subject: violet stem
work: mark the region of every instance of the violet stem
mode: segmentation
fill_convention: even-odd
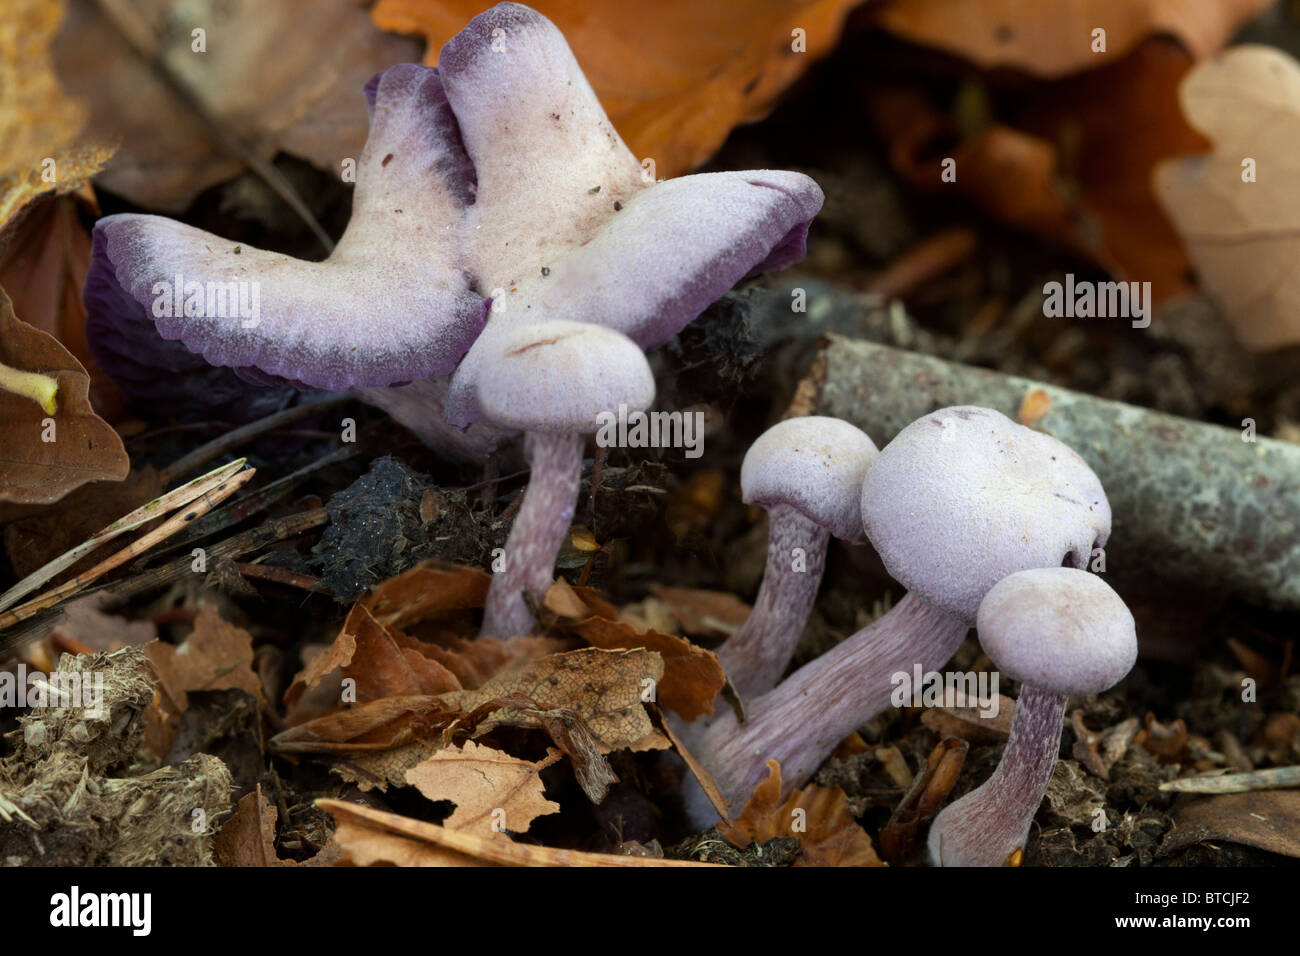
[[[930,605],[910,592],[889,612],[802,668],[764,695],[749,703],[746,724],[739,724],[733,712],[723,712],[701,736],[696,753],[711,773],[734,813],[738,813],[755,786],[767,776],[766,760],[777,759],[782,767],[783,796],[806,782],[839,742],[864,723],[890,707],[894,673],[911,673],[918,663],[924,671],[939,669],[952,657],[970,627],[965,620]],[[717,819],[698,786],[687,791],[687,809],[693,821],[705,826]]]
[[[789,504],[778,504],[769,509],[769,537],[765,571],[757,598],[743,626],[719,647],[717,652],[724,670],[742,698],[756,697],[775,687],[791,660],[817,594],[824,569],[829,532]],[[796,548],[803,551],[802,571],[795,568],[793,554]]]
[[[531,466],[531,476],[504,550],[505,568],[493,575],[486,601],[481,636],[507,637],[531,633],[535,617],[522,595],[525,589],[540,602],[553,581],[555,562],[574,515],[581,478],[584,437],[575,432],[533,432],[526,435],[525,451]]]
[[[1058,759],[1063,722],[1068,696],[1024,684],[1015,708],[1009,739],[997,768],[985,783],[944,809],[932,824],[928,841],[931,860],[935,865],[979,866],[1003,866],[1017,849],[1024,847],[1032,821],[1043,799]]]

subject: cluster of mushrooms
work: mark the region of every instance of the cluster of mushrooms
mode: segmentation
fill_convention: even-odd
[[[88,338],[98,363],[130,397],[147,402],[160,373],[193,369],[197,355],[250,394],[265,385],[356,391],[448,457],[480,461],[521,436],[532,474],[486,603],[482,635],[527,634],[535,624],[526,594],[543,595],[574,513],[586,440],[604,411],[649,408],[656,390],[645,351],[665,343],[740,279],[799,261],[824,196],[815,182],[800,173],[768,170],[700,174],[656,182],[618,136],[556,26],[528,7],[504,2],[477,16],[442,48],[437,69],[409,63],[388,68],[366,86],[371,131],[357,164],[352,220],[327,260],[311,262],[239,244],[164,217],[124,213],[99,220],[85,293]],[[1110,510],[1097,477],[1071,449],[985,408],[952,408],[914,422],[880,452],[863,432],[838,419],[806,418],[782,422],[755,442],[741,471],[745,500],[766,506],[772,520],[767,570],[752,615],[718,652],[734,685],[748,702],[746,720],[724,711],[686,731],[730,802],[743,801],[776,757],[787,790],[805,782],[841,738],[889,705],[892,673],[945,665],[973,622],[991,659],[1024,684],[1004,760],[987,784],[942,812],[931,832],[933,859],[946,864],[999,864],[1022,843],[1055,762],[1066,695],[1100,691],[1124,676],[1135,656],[1133,619],[1109,587],[1082,569],[1110,532]],[[830,535],[856,542],[865,534],[909,593],[895,609],[782,681],[818,589]],[[257,281],[262,313],[256,323],[203,313],[203,284]],[[161,290],[174,280],[186,286],[184,314],[152,308]],[[687,794],[689,813],[703,826],[715,818],[700,794]]]
[[[719,648],[719,658],[746,705],[744,721],[728,709],[685,730],[694,749],[734,808],[765,777],[767,759],[779,760],[785,793],[805,783],[844,737],[889,707],[894,674],[943,668],[974,624],[984,650],[1000,671],[1023,684],[1007,747],[996,772],[986,784],[944,810],[931,827],[931,861],[941,865],[1003,865],[1023,844],[1056,762],[1068,695],[1100,693],[1125,677],[1136,659],[1135,621],[1121,599],[1099,577],[1085,570],[1095,550],[1104,547],[1111,528],[1111,511],[1098,477],[1072,449],[991,409],[966,406],[938,410],[908,425],[881,452],[862,431],[837,418],[807,417],[784,420],[760,436],[745,457],[740,478],[745,502],[764,506],[770,518],[767,565],[756,603],[744,625]],[[887,613],[782,681],[813,605],[830,535],[851,542],[869,539],[891,576],[908,588],[908,594]],[[716,813],[697,787],[687,795],[688,812],[699,826],[716,820]]]

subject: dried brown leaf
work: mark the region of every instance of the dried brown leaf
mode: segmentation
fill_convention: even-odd
[[[638,648],[630,650],[586,649],[551,655],[527,663],[524,667],[495,677],[478,689],[444,694],[441,699],[450,705],[467,712],[495,699],[519,696],[529,699],[541,710],[566,709],[578,716],[590,729],[599,743],[608,750],[622,749],[642,740],[654,729],[645,707],[643,695],[661,681],[663,674],[663,659],[657,654]],[[490,727],[492,719],[483,722]]]
[[[0,289],[0,363],[22,371],[46,374],[57,381],[57,412],[51,416],[32,399],[0,389],[0,502],[40,505],[52,504],[86,482],[106,480],[119,481],[127,476],[130,462],[120,438],[114,429],[94,413],[89,402],[89,377],[84,368],[55,338],[18,320],[8,296]]]
[[[803,849],[794,866],[885,866],[876,854],[869,836],[856,821],[849,806],[847,797],[841,789],[812,785],[792,792],[784,801],[780,801],[781,783],[780,767],[776,760],[768,760],[769,776],[758,785],[736,821],[718,827],[726,838],[742,848],[753,842],[765,842],[777,837],[794,837],[800,840]]]
[[[120,6],[151,37],[161,41],[160,61],[196,96],[219,126],[269,160],[280,150],[337,173],[344,158],[359,156],[367,134],[367,116],[360,90],[371,76],[392,64],[417,60],[420,48],[407,39],[381,34],[368,24],[365,11],[351,0],[234,0],[205,7],[201,24],[207,33],[207,51],[200,56],[192,53],[191,19],[174,15],[172,0],[141,0]],[[51,51],[60,78],[70,93],[85,99],[91,106],[89,134],[121,137],[123,148],[99,180],[107,188],[146,208],[180,214],[200,190],[239,174],[243,166],[213,138],[217,135],[147,62],[138,57],[97,3],[74,2]]]
[[[560,805],[545,798],[540,771],[560,758],[555,750],[544,760],[536,762],[520,759],[490,747],[468,741],[461,747],[441,750],[407,772],[406,780],[430,800],[449,800],[456,805],[455,812],[442,823],[447,829],[462,830],[478,828],[496,832],[504,830],[521,833],[527,831],[535,817],[559,812]]]
[[[1241,844],[1300,859],[1300,790],[1266,790],[1189,799],[1174,811],[1175,827],[1166,837],[1158,853],[1162,856],[1186,846],[1207,841],[1226,841]]]

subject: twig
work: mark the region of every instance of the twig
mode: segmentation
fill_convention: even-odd
[[[317,593],[331,594],[330,589],[322,585],[319,579],[286,569],[236,561],[234,565],[241,575]]]
[[[165,484],[205,464],[209,461],[266,433],[287,424],[337,406],[351,400],[352,396],[338,395],[321,400],[300,405],[275,413],[231,431],[187,454],[162,471],[162,479]]]
[[[1238,773],[1210,773],[1164,782],[1159,785],[1159,790],[1203,794],[1221,794],[1300,787],[1300,765]]]

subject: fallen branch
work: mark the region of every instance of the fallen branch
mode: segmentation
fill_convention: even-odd
[[[1107,564],[1197,586],[1281,609],[1300,608],[1300,445],[1261,437],[1250,442],[1241,430],[1193,421],[1029,380],[831,334],[807,379],[801,385],[790,413],[837,416],[861,427],[881,448],[910,422],[942,406],[982,405],[1016,418],[1028,393],[1041,390],[1033,427],[1073,447],[1101,478],[1114,514],[1113,533],[1107,548]]]

